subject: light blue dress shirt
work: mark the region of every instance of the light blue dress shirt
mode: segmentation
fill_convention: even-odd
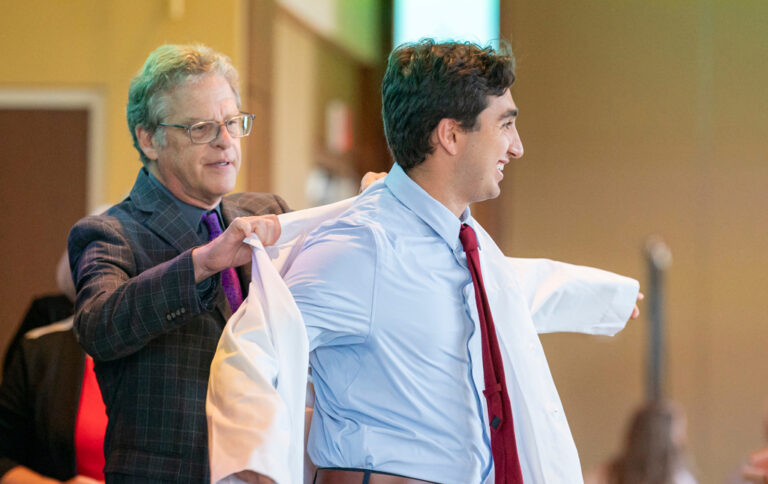
[[[518,453],[525,483],[583,484],[578,454],[538,334],[559,331],[612,335],[624,328],[638,296],[638,281],[610,272],[543,259],[507,258],[483,229],[465,212],[459,220],[394,166],[386,180],[377,182],[359,197],[328,206],[280,215],[282,234],[275,246],[255,245],[251,289],[249,299],[226,325],[212,368],[207,407],[212,438],[241,443],[223,452],[221,444],[212,446],[212,475],[226,476],[248,469],[275,477],[294,464],[285,461],[302,442],[293,435],[302,431],[307,346],[314,374],[316,397],[308,447],[311,458],[317,466],[365,468],[449,484],[490,483],[494,480],[483,388],[482,353],[474,291],[458,238],[460,219],[473,226],[478,237],[485,288],[494,318],[513,414]],[[265,268],[264,259],[268,253],[273,266]],[[300,474],[301,462],[297,458],[295,472]]]
[[[377,470],[444,483],[484,483],[492,468],[489,436],[484,423],[485,401],[477,381],[482,382],[482,360],[473,362],[470,354],[479,355],[480,335],[471,316],[470,304],[475,304],[471,278],[458,236],[462,221],[410,179],[396,164],[384,181],[364,192],[346,213],[311,233],[285,279],[304,317],[311,351],[310,355],[316,398],[308,448],[313,462],[320,467],[346,467]],[[461,218],[473,225],[467,209]]]

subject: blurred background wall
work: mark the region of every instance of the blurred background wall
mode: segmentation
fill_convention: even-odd
[[[506,168],[501,198],[472,208],[509,255],[551,258],[601,267],[648,281],[641,248],[650,233],[664,236],[675,259],[667,274],[668,368],[665,391],[688,410],[690,448],[702,483],[720,483],[750,451],[765,445],[761,423],[768,390],[767,323],[768,245],[768,93],[768,2],[757,0],[604,1],[501,0],[500,31],[517,52],[518,78],[512,92],[520,109],[519,128],[527,152],[524,158]],[[130,80],[150,51],[162,42],[203,42],[229,55],[242,75],[244,109],[257,114],[255,131],[247,140],[237,190],[275,191],[297,209],[317,202],[317,187],[335,183],[333,193],[346,194],[366,170],[386,170],[391,163],[382,135],[378,86],[391,42],[391,3],[384,0],[242,0],[26,1],[0,0],[0,110],[61,109],[51,98],[76,98],[74,121],[53,122],[50,127],[28,122],[10,136],[15,110],[0,136],[3,180],[0,203],[21,217],[0,231],[0,251],[5,277],[0,287],[0,347],[4,347],[34,295],[55,291],[54,266],[72,222],[100,204],[117,202],[129,191],[140,165],[125,124],[124,108]],[[614,338],[551,334],[541,337],[586,470],[610,456],[618,449],[629,413],[643,400],[647,322],[644,316]],[[64,130],[60,139],[80,138],[84,146],[68,149],[56,140],[29,176],[11,168],[31,161],[19,158],[18,145],[29,144],[33,150],[57,128],[75,124],[85,114],[92,129]],[[63,182],[69,166],[80,182]]]
[[[760,60],[768,56],[768,1],[692,1],[648,2],[517,0],[503,3],[502,32],[510,37],[518,58],[519,82],[513,90],[521,111],[519,127],[527,154],[506,177],[500,209],[511,222],[503,224],[507,251],[526,257],[543,256],[606,268],[648,281],[640,250],[647,235],[657,233],[666,239],[675,257],[667,278],[668,361],[667,394],[687,408],[691,449],[703,483],[720,482],[749,450],[765,444],[761,424],[768,388],[764,381],[768,371],[765,343],[768,339],[768,274],[768,139],[768,65]],[[619,444],[626,416],[643,396],[646,337],[646,321],[639,320],[611,340],[571,335],[543,336],[543,342],[586,468]]]

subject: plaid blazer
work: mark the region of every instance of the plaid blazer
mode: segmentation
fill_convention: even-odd
[[[68,245],[70,262],[77,292],[74,328],[79,344],[96,360],[95,369],[109,418],[105,439],[106,475],[121,474],[151,481],[209,482],[209,472],[205,407],[209,368],[222,330],[231,313],[218,276],[214,276],[212,286],[203,298],[199,297],[195,282],[191,250],[201,244],[193,228],[183,220],[173,199],[150,181],[147,172],[142,169],[128,198],[101,215],[83,218],[70,231]],[[282,213],[288,210],[284,201],[275,195],[248,193],[225,197],[221,202],[225,225],[238,216]],[[237,268],[244,294],[250,285],[250,265]]]

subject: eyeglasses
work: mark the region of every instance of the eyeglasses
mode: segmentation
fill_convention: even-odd
[[[161,123],[157,123],[161,126],[180,128],[186,130],[192,143],[197,144],[205,144],[210,143],[217,139],[220,133],[221,126],[225,126],[227,131],[231,137],[236,138],[244,137],[249,135],[251,131],[255,115],[247,113],[241,113],[222,122],[214,121],[203,121],[188,125]]]

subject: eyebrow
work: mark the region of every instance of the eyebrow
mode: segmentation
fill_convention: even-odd
[[[209,118],[205,118],[191,117],[193,118],[188,118],[186,122],[189,124],[195,124],[199,122],[206,122],[211,121],[216,122],[217,120]],[[224,117],[221,121],[225,121],[245,113],[238,111],[234,114],[231,114]]]
[[[519,112],[518,109],[509,109],[503,113],[499,116],[498,120],[502,120],[510,117],[515,118],[517,117]]]

